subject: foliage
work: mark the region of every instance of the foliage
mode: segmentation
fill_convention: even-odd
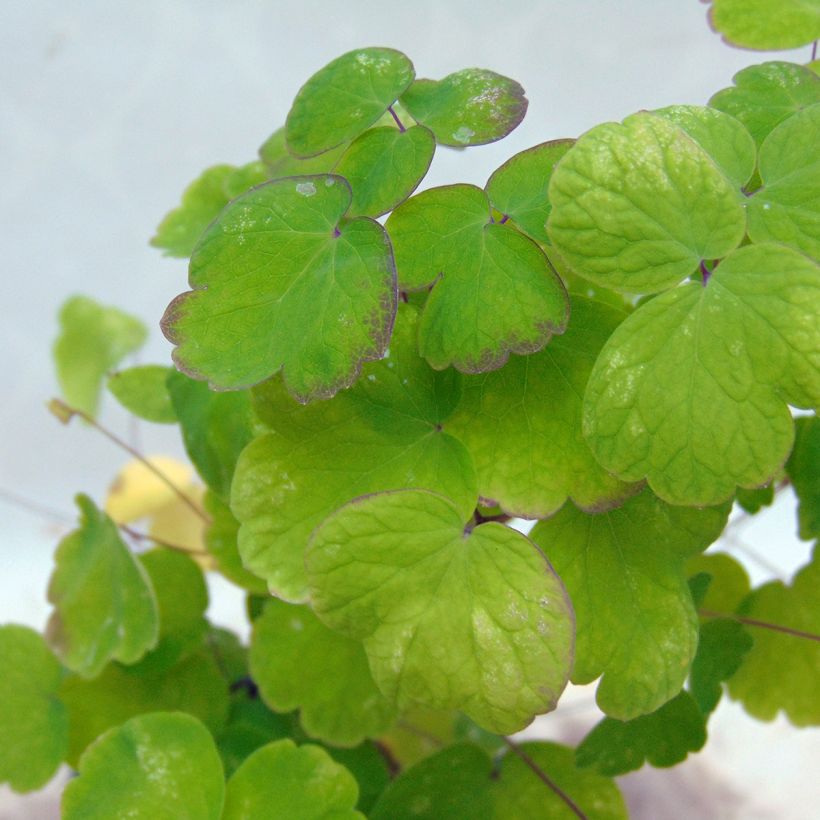
[[[78,415],[93,425],[103,383],[128,411],[149,422],[177,425],[198,480],[169,458],[138,459],[119,474],[103,510],[81,495],[79,526],[59,543],[48,595],[55,608],[44,637],[22,626],[1,627],[0,778],[21,792],[40,787],[65,760],[79,772],[63,794],[64,817],[316,818],[622,818],[627,812],[612,776],[649,764],[672,766],[705,744],[709,717],[725,691],[762,720],[783,712],[796,725],[819,725],[818,551],[789,584],[774,580],[752,590],[744,568],[724,553],[703,554],[725,528],[733,499],[753,515],[789,482],[799,500],[799,534],[818,538],[818,427],[813,415],[794,420],[791,407],[813,412],[820,401],[820,220],[818,216],[820,79],[804,66],[777,61],[745,69],[706,106],[683,105],[643,112],[520,152],[492,172],[485,186],[453,184],[416,192],[440,146],[464,148],[501,139],[521,122],[528,103],[518,82],[483,69],[459,70],[439,80],[418,79],[408,57],[387,47],[348,52],[317,72],[299,91],[286,121],[244,166],[212,166],[188,187],[151,242],[172,256],[190,257],[189,289],[172,301],[162,321],[178,369],[153,364],[110,372],[145,339],[140,322],[79,296],[64,305],[54,354],[65,399],[51,405],[63,422]],[[779,49],[817,37],[816,3],[714,0],[711,21],[732,43]],[[604,717],[577,748],[505,738],[556,707],[568,679],[593,682]],[[248,593],[250,646],[208,622],[205,572],[218,572]],[[512,514],[539,520],[528,537],[509,524]]]

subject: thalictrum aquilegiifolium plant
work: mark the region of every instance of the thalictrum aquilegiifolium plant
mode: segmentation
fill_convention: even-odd
[[[245,166],[213,165],[188,187],[151,242],[171,256],[189,258],[189,289],[172,301],[161,322],[176,364],[115,368],[146,339],[143,324],[118,309],[75,296],[62,309],[55,355],[63,397],[50,405],[64,423],[78,416],[127,448],[133,457],[103,503],[78,495],[79,524],[58,546],[48,597],[54,608],[44,636],[15,624],[1,627],[0,778],[20,792],[39,788],[66,762],[78,772],[63,792],[65,818],[377,818],[624,818],[627,809],[612,777],[644,765],[673,766],[705,745],[709,718],[725,691],[759,720],[783,714],[796,726],[820,725],[820,560],[815,553],[788,584],[774,580],[752,589],[742,564],[725,553],[703,553],[724,531],[733,501],[753,515],[786,487],[798,495],[800,539],[820,537],[820,427],[812,413],[820,401],[820,81],[812,66],[774,60],[744,69],[705,106],[681,104],[598,125],[576,139],[547,140],[508,159],[481,186],[456,183],[417,192],[437,151],[499,141],[523,120],[528,102],[517,81],[472,67],[436,80],[417,78],[412,60],[393,48],[351,50],[318,71],[300,88],[284,124]],[[804,45],[820,35],[820,8],[807,2],[714,0],[710,20],[728,41],[745,47],[779,49]],[[605,716],[577,747],[507,737],[556,707],[568,681],[597,684],[597,703]],[[177,426],[198,478],[171,459],[145,458],[95,421],[103,386],[137,419]],[[204,572],[218,572],[247,592],[250,644],[208,622]],[[528,536],[510,525],[513,518],[538,519]]]

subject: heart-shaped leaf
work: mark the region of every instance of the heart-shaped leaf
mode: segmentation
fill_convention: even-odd
[[[173,355],[181,370],[224,389],[248,387],[273,375],[282,367],[289,391],[301,401],[330,396],[355,380],[362,362],[381,357],[386,347],[396,308],[396,279],[390,244],[381,225],[363,217],[340,223],[353,198],[347,181],[333,174],[279,179],[255,188],[233,201],[207,230],[191,259],[189,282],[194,289],[174,299],[163,318],[164,333],[178,346]]]
[[[592,281],[621,292],[650,293],[668,289],[696,271],[701,260],[723,257],[739,245],[744,236],[746,223],[741,194],[706,152],[684,130],[663,117],[645,112],[628,117],[622,124],[604,123],[583,134],[562,160],[552,177],[548,194],[553,207],[548,224],[549,235],[557,250],[577,273]]]
[[[600,463],[625,481],[636,481],[645,477],[656,493],[671,503],[701,505],[718,503],[733,496],[737,485],[755,487],[767,482],[785,461],[793,443],[794,425],[787,403],[811,408],[820,402],[820,268],[806,257],[783,246],[768,244],[743,247],[721,262],[704,286],[695,282],[653,298],[629,316],[609,338],[590,376],[584,401],[584,433]]]
[[[572,658],[573,622],[571,607],[561,582],[539,550],[522,534],[496,523],[482,524],[466,534],[462,515],[448,499],[425,491],[409,490],[367,496],[350,503],[328,518],[314,533],[305,558],[315,612],[329,627],[364,642],[374,679],[383,693],[401,709],[417,703],[436,708],[460,709],[487,730],[506,734],[523,728],[536,715],[553,709],[564,687]]]
[[[569,317],[566,291],[538,245],[511,226],[493,223],[490,213],[490,203],[484,191],[472,185],[455,185],[430,189],[409,199],[393,212],[386,223],[394,246],[401,287],[413,290],[434,283],[424,309],[419,331],[419,350],[434,369],[443,369],[451,365],[464,372],[479,372],[502,367],[510,353],[531,353],[543,347],[554,333],[562,333]]]
[[[412,63],[403,53],[388,48],[365,48],[349,52],[334,60],[316,73],[299,90],[286,120],[285,133],[288,150],[297,157],[310,157],[322,153],[354,138],[377,121],[393,102],[410,86],[415,74]]]

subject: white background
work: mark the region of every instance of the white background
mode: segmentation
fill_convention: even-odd
[[[402,49],[414,60],[418,76],[437,78],[462,67],[487,67],[521,81],[531,103],[525,123],[502,143],[461,152],[440,150],[425,186],[461,181],[483,184],[491,171],[514,152],[548,139],[575,136],[599,122],[674,103],[704,103],[742,67],[774,57],[731,49],[707,28],[704,6],[694,0],[601,0],[506,2],[427,0],[340,3],[184,0],[3,1],[0,11],[0,262],[3,266],[0,344],[5,391],[0,407],[0,489],[72,516],[72,495],[81,489],[99,500],[125,457],[100,436],[78,426],[63,428],[45,412],[44,403],[56,390],[50,355],[58,307],[70,293],[82,292],[141,316],[153,330],[141,361],[167,362],[170,349],[156,326],[167,301],[185,287],[185,263],[163,258],[146,243],[158,221],[205,165],[252,160],[257,146],[282,123],[299,84],[329,60],[357,46],[384,45]],[[636,818],[817,818],[819,732],[793,730],[784,720],[766,725],[750,721],[734,704],[724,704],[711,723],[708,749],[674,771],[645,770],[623,780]],[[0,498],[0,619],[42,627],[48,612],[44,592],[61,523]],[[807,546],[794,540],[793,506],[787,498],[751,528],[746,539],[785,579],[808,555]],[[574,740],[597,720],[590,689],[571,693],[566,715],[541,718],[531,732]],[[135,431],[111,400],[101,416],[115,431],[137,437],[144,452],[181,452],[172,430],[146,425]],[[0,802],[0,818],[57,817],[53,797],[33,796],[21,801],[7,794]],[[226,585],[214,584],[212,617],[231,625],[240,618],[240,600]],[[757,582],[773,574],[746,557]],[[805,63],[807,47],[784,57]]]

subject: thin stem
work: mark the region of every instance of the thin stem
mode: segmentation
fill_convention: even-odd
[[[200,518],[206,523],[211,523],[211,519],[203,509],[179,488],[161,471],[157,468],[138,451],[118,436],[104,427],[88,414],[82,410],[71,406],[59,399],[54,398],[49,403],[49,408],[56,417],[65,424],[69,423],[74,416],[78,416],[111,441],[139,461],[162,482],[167,486]]]
[[[509,215],[505,214],[503,214],[501,219],[500,219],[498,224],[502,224],[506,223],[509,219]]]
[[[204,550],[173,543],[157,537],[153,535],[135,530],[129,526],[124,524],[118,524],[119,529],[138,541],[150,541],[162,547],[190,555],[195,555],[203,557],[207,557],[211,554]]]
[[[388,109],[389,113],[391,114],[399,129],[401,133],[405,133],[406,129],[393,108],[392,104]]]
[[[701,260],[700,265],[700,269],[702,276],[702,283],[704,287],[706,286],[710,277],[712,272],[708,269],[706,265],[704,260]]]
[[[812,45],[811,57],[811,61],[815,61],[817,57],[818,41],[819,40],[815,40]]]
[[[567,806],[580,820],[588,820],[587,816],[573,800],[555,783],[546,774],[530,756],[513,741],[506,736],[502,736],[502,739],[511,751],[519,757],[547,787],[551,789]]]
[[[439,747],[443,747],[445,744],[443,740],[435,735],[421,728],[400,719],[396,724],[398,727],[406,731],[430,742]]]
[[[59,522],[72,524],[74,520],[70,515],[41,504],[0,487],[0,498],[10,504],[26,510],[35,514],[41,517],[52,519]]]
[[[714,618],[723,618],[732,620],[747,625],[772,630],[800,638],[820,642],[820,635],[804,631],[781,625],[733,614],[722,613],[709,610],[698,609],[698,614],[703,617]]]

